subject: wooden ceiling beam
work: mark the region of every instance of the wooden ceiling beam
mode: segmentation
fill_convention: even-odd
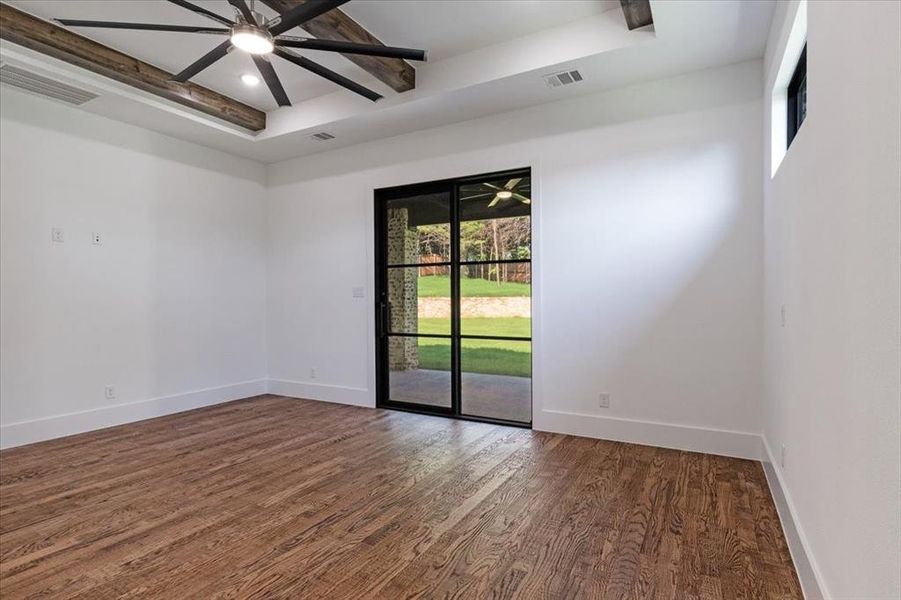
[[[54,24],[14,8],[4,3],[0,3],[0,38],[115,80],[252,131],[265,130],[267,116],[264,112],[219,93],[191,82],[179,83],[172,81],[174,75],[154,66]]]
[[[653,20],[649,0],[620,0],[622,9],[624,14],[628,29],[632,30],[652,24]]]
[[[384,45],[381,41],[341,10],[336,8],[321,15],[300,26],[315,38],[336,41],[348,41],[358,43],[376,45]],[[403,59],[359,55],[343,54],[346,58],[359,66],[396,91],[403,92],[415,88],[415,69]],[[281,14],[303,3],[306,0],[261,0],[265,5]]]

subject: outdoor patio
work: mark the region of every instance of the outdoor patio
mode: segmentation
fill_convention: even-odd
[[[527,423],[531,421],[531,379],[527,377],[473,373],[463,372],[462,377],[462,413],[466,415],[514,421]],[[390,396],[392,400],[432,406],[450,406],[451,375],[449,371],[422,369],[390,371]]]

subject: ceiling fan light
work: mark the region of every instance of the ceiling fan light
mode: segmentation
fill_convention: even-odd
[[[509,199],[513,196],[513,192],[509,190],[502,190],[497,192],[497,197],[504,200]]]
[[[251,25],[240,24],[232,28],[230,39],[233,45],[239,49],[249,53],[258,55],[271,53],[274,48],[272,36],[266,31]]]

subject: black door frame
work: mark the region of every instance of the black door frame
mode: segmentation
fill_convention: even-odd
[[[416,413],[443,416],[463,420],[493,423],[531,429],[532,423],[466,415],[461,412],[461,390],[462,372],[460,360],[461,339],[491,339],[525,341],[532,342],[532,335],[527,339],[496,336],[460,335],[460,306],[459,283],[461,266],[486,263],[497,264],[531,263],[533,259],[523,259],[484,261],[460,261],[459,237],[460,225],[459,188],[463,185],[494,179],[514,178],[523,176],[531,178],[531,166],[522,168],[378,189],[374,191],[375,258],[376,406]],[[447,335],[433,334],[426,335],[389,333],[391,336],[424,337],[449,339],[451,344],[451,407],[444,407],[389,400],[389,376],[387,349],[389,334],[387,307],[387,275],[388,271],[386,229],[384,205],[388,200],[441,192],[448,192],[450,205],[450,261],[433,263],[427,265],[448,267],[451,287],[451,333]],[[390,265],[394,268],[422,266],[418,265]],[[530,228],[532,223],[530,210]]]

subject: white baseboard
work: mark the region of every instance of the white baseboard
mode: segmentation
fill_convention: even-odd
[[[732,431],[658,422],[646,421],[554,410],[542,410],[533,422],[533,428],[538,430],[659,447],[699,452],[755,460],[761,460],[761,436],[756,433]]]
[[[96,408],[88,410],[8,424],[0,427],[0,448],[9,448],[152,418],[258,395],[266,393],[266,379],[260,379],[151,399]]]
[[[811,551],[808,540],[803,530],[779,465],[776,461],[765,435],[762,439],[764,456],[762,462],[767,481],[778,513],[783,530],[805,598],[809,600],[819,600],[823,598],[831,598],[821,572]]]
[[[375,407],[374,401],[368,389],[353,387],[274,379],[269,379],[267,388],[269,393],[277,395],[315,400],[365,407]]]

